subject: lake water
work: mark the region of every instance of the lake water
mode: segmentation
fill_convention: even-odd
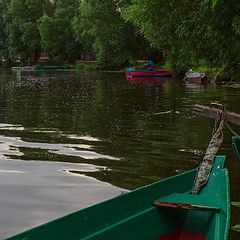
[[[213,100],[225,104],[228,110],[240,112],[240,95],[238,90],[230,89],[212,84],[205,86],[184,84],[178,79],[163,79],[157,82],[128,82],[123,74],[109,73],[57,72],[28,73],[21,74],[14,72],[1,71],[0,76],[0,219],[0,238],[6,237],[87,206],[120,194],[125,191],[171,176],[196,167],[200,163],[210,139],[214,121],[192,114],[192,105],[197,104],[209,105]],[[227,164],[230,172],[232,201],[240,201],[240,163],[234,157],[231,147],[231,133],[226,130],[223,144],[220,153],[227,155]],[[240,213],[236,208],[232,208],[232,224],[240,223]],[[231,232],[231,239],[235,240],[239,235]],[[236,131],[240,128],[233,126]]]

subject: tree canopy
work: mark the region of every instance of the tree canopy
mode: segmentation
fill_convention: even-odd
[[[38,27],[40,32],[41,40],[41,45],[44,51],[49,54],[53,61],[57,63],[62,63],[66,59],[70,61],[76,59],[79,55],[80,45],[75,38],[73,28],[71,23],[73,19],[77,12],[78,4],[79,0],[58,0],[55,4],[54,14],[52,16],[45,13],[38,21]]]
[[[132,25],[126,22],[122,17],[122,12],[121,5],[118,1],[108,0],[103,1],[101,0],[89,0],[87,1],[82,1],[79,7],[77,16],[75,18],[73,23],[77,39],[89,50],[95,54],[98,61],[102,66],[108,67],[119,66],[124,62],[135,57],[141,56],[146,49],[141,48],[145,43],[144,39],[136,32]]]
[[[149,1],[143,0],[62,0],[0,0],[0,53],[3,59],[13,61],[17,59],[37,61],[41,53],[46,52],[54,63],[62,63],[66,61],[74,61],[80,57],[83,52],[87,52],[96,57],[99,66],[106,68],[120,68],[128,62],[151,58],[154,54],[161,64],[168,61],[176,71],[184,71],[190,67],[196,66],[203,62],[210,67],[218,68],[232,76],[239,76],[240,66],[240,4],[239,0],[204,0],[200,1],[180,0],[153,0]]]
[[[38,19],[45,13],[51,13],[51,2],[47,0],[11,0],[8,5],[7,12],[9,16],[9,20],[6,24],[7,34],[7,40],[10,57],[14,58],[19,57],[23,61],[30,60],[34,60],[36,61],[41,51],[41,40],[37,24]]]

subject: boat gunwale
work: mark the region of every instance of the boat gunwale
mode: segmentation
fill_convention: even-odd
[[[119,195],[114,197],[100,202],[84,208],[77,210],[73,212],[60,217],[54,219],[39,225],[33,227],[22,232],[6,238],[4,240],[13,240],[21,235],[29,234],[35,231],[39,230],[44,227],[51,224],[65,219],[83,211],[88,211],[88,209],[92,209],[94,207],[98,207],[112,201],[115,201],[123,197],[127,197],[128,194],[133,194],[137,192],[143,191],[148,188],[151,187],[157,186],[159,184],[164,182],[168,182],[169,180],[173,180],[174,178],[196,173],[197,169],[196,168],[184,172],[179,174],[174,175],[146,185],[137,188],[127,192],[123,192]],[[157,208],[153,206],[149,208],[145,208],[145,211],[150,209]],[[83,239],[85,238],[84,236]]]

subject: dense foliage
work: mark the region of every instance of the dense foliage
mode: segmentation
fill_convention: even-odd
[[[53,62],[58,63],[79,59],[83,52],[87,52],[96,58],[100,66],[106,68],[118,68],[140,59],[147,59],[155,55],[155,59],[161,64],[166,61],[178,72],[203,63],[209,67],[216,68],[234,77],[239,76],[240,70],[240,0],[204,0],[200,1],[180,0],[153,0],[149,1],[143,0],[69,0],[0,0],[0,55],[6,61],[19,59],[23,62],[27,60],[37,61],[41,53],[47,53]]]
[[[239,11],[240,6],[239,1],[235,0],[227,1],[219,1],[216,6],[216,1],[213,2],[215,6],[214,9],[209,2],[204,1],[176,0],[161,0],[148,2],[141,0],[133,0],[131,5],[125,11],[124,16],[126,20],[132,22],[145,37],[149,41],[152,46],[162,50],[166,56],[171,62],[175,69],[180,69],[189,65],[191,66],[198,63],[200,60],[204,60],[211,66],[225,68],[229,71],[231,70],[236,71],[239,66],[240,61],[239,46],[240,41],[237,23],[239,20]]]
[[[120,65],[128,60],[141,55],[145,51],[147,50],[144,45],[144,41],[134,29],[132,25],[123,21],[122,14],[119,2],[111,0],[88,0],[81,3],[78,10],[78,13],[73,22],[74,27],[77,38],[86,48],[94,53],[99,63],[104,66],[109,68]]]
[[[9,56],[7,38],[7,31],[6,27],[9,20],[9,17],[7,9],[9,4],[10,0],[0,0],[0,57],[4,58],[6,62],[8,62],[10,61]]]
[[[38,21],[38,26],[40,31],[41,41],[42,47],[45,52],[49,54],[53,61],[57,63],[62,63],[66,59],[71,61],[75,59],[79,56],[80,52],[80,44],[76,41],[71,23],[74,17],[77,13],[78,4],[79,0],[58,0],[55,4],[55,13],[51,16],[45,13]]]
[[[7,34],[7,40],[10,57],[15,58],[19,57],[23,62],[28,61],[28,62],[35,61],[38,59],[41,52],[41,40],[37,24],[38,19],[44,14],[49,14],[51,11],[51,4],[46,0],[11,0],[8,6],[7,12],[9,16],[9,20],[6,24]]]

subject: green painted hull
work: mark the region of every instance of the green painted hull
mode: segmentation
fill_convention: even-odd
[[[182,231],[202,234],[205,240],[227,240],[228,236],[230,217],[230,210],[229,187],[228,171],[225,167],[225,156],[217,156],[216,160],[208,183],[196,198],[190,193],[195,179],[196,170],[192,170],[176,176],[168,178],[135,190],[112,199],[82,210],[78,211],[15,236],[7,239],[16,240],[52,240],[56,239],[69,240],[136,240],[156,240],[181,229]],[[198,209],[192,209],[165,207],[160,207],[153,204],[156,200],[173,202],[190,203],[194,207],[194,201]],[[202,238],[190,238],[193,239],[204,239]],[[177,239],[175,238],[165,238],[168,239]]]
[[[232,138],[232,145],[235,155],[238,160],[240,160],[240,137],[234,136]]]
[[[34,70],[38,71],[47,70],[55,70],[68,69],[69,67],[65,65],[63,66],[43,66],[37,65],[39,66],[36,66],[35,65]]]

